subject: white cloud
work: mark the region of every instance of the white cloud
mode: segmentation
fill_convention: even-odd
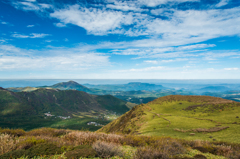
[[[171,3],[176,3],[191,2],[198,2],[201,0],[146,0],[148,1],[144,0],[138,0],[139,3],[143,5],[145,5],[149,7],[155,7],[162,4]]]
[[[220,1],[217,5],[216,3],[216,7],[220,7],[224,6],[228,4],[229,0],[220,0]]]
[[[145,63],[158,64],[159,62],[155,60],[148,60],[144,61]]]
[[[171,3],[175,3],[192,2],[198,2],[201,0],[140,0],[126,1],[110,0],[106,0],[107,3],[114,3],[115,6],[125,6],[132,7],[134,8],[139,7],[139,8],[143,6],[154,7],[164,4]],[[130,9],[128,10],[132,10],[134,9]]]
[[[136,55],[143,58],[165,58],[172,58],[190,56],[198,56],[193,54],[186,54],[195,50],[200,51],[202,50],[198,50],[199,49],[207,48],[216,46],[213,44],[196,44],[194,45],[189,45],[185,46],[173,47],[151,48],[145,47],[147,48],[133,49],[118,49],[111,51],[115,54],[122,55]]]
[[[133,18],[132,14],[131,13],[125,14],[123,12],[117,11],[109,11],[104,9],[90,8],[83,8],[78,5],[74,5],[64,9],[55,11],[55,12],[50,14],[51,17],[59,19],[61,23],[68,24],[73,24],[82,27],[88,31],[88,33],[98,35],[103,35],[109,33],[115,33],[115,32],[119,33],[119,30],[121,30],[122,25],[128,25],[132,24]]]
[[[120,72],[148,72],[162,70],[165,68],[162,66],[158,66],[156,67],[149,67],[137,69],[122,70],[117,71]]]
[[[42,12],[46,10],[44,9],[48,9],[53,8],[53,6],[49,4],[41,3],[39,3],[35,0],[24,0],[26,1],[14,2],[12,3],[15,8],[20,9],[27,11],[36,11],[36,12],[40,11]]]
[[[6,55],[11,56],[20,55],[18,56],[27,55],[31,54],[31,50],[27,50],[18,48],[12,45],[0,45],[0,55],[5,55],[6,57]]]
[[[240,69],[238,68],[224,68],[224,70],[229,71],[235,71]]]
[[[62,23],[54,23],[55,26],[60,27],[66,27],[66,24]]]
[[[26,71],[32,70],[37,71],[41,70],[56,71],[67,71],[65,70],[74,71],[83,70],[95,68],[99,68],[111,65],[109,61],[109,56],[106,56],[105,54],[89,52],[82,52],[81,49],[77,48],[68,49],[64,48],[55,48],[41,51],[33,50],[29,50],[21,49],[11,45],[0,45],[0,71],[8,71],[6,70],[15,71],[17,70]]]
[[[5,22],[1,22],[1,24],[7,25],[9,23]]]
[[[54,40],[46,40],[44,41],[49,43],[53,41]]]
[[[27,25],[27,27],[34,27],[36,25]]]
[[[80,70],[88,69],[101,66],[105,66],[109,64],[108,59],[108,57],[96,54],[82,54],[78,55],[59,56],[47,57],[43,57],[35,56],[33,57],[5,56],[0,57],[0,71],[9,70],[47,70],[56,70],[60,71],[69,70],[73,71]]]
[[[47,36],[50,36],[50,34],[38,33],[32,33],[28,35],[21,34],[15,33],[11,35],[13,36],[11,37],[20,38],[43,38]]]
[[[108,4],[107,3],[106,8],[117,9],[115,10],[130,11],[137,11],[139,12],[146,11],[146,9],[142,9],[138,6],[136,4],[134,1],[111,1],[115,4]]]

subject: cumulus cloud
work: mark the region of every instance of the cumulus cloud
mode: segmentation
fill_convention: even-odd
[[[88,31],[88,33],[98,35],[103,35],[109,33],[119,32],[121,29],[122,25],[128,25],[132,24],[133,18],[132,14],[129,13],[127,14],[117,11],[109,11],[104,9],[92,8],[84,8],[78,5],[72,5],[74,6],[70,6],[67,8],[55,11],[55,12],[50,14],[51,17],[59,19],[63,24],[73,24],[82,27]]]

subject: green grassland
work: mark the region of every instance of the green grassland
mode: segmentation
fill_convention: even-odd
[[[133,109],[98,131],[107,132],[118,132],[123,133],[156,136],[169,136],[191,140],[198,139],[212,141],[222,141],[239,143],[240,141],[240,120],[238,117],[240,116],[240,103],[219,98],[204,96],[186,96],[177,95],[173,96],[168,96],[159,98],[151,102],[134,107]]]

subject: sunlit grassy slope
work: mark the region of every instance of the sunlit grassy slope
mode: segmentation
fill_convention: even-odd
[[[110,123],[98,131],[109,132],[114,132],[143,135],[164,136],[168,136],[187,139],[199,139],[213,141],[219,141],[240,142],[240,103],[215,97],[203,96],[190,96],[172,95],[159,98],[146,104],[142,104],[137,106],[114,121]]]

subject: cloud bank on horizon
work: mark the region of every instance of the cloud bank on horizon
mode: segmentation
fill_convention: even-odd
[[[111,78],[116,79],[240,79],[240,0],[215,0],[211,1],[201,0],[107,0],[87,0],[83,1],[73,0],[68,1],[32,0],[2,0],[0,4],[0,78],[46,78],[57,78],[106,79]]]

